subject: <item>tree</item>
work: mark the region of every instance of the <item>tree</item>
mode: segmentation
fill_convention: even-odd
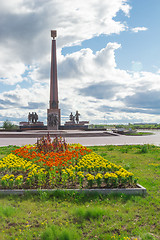
[[[10,121],[7,120],[3,122],[3,126],[2,127],[6,130],[14,130],[18,129],[18,126],[15,125],[10,122]]]

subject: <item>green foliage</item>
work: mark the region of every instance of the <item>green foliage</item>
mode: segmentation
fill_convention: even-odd
[[[0,206],[0,217],[9,217],[13,216],[15,212],[15,208],[14,208],[10,206]]]
[[[88,127],[90,128],[94,128],[92,129],[101,128],[105,128],[103,129],[112,128],[123,128],[128,130],[131,129],[133,130],[138,129],[160,129],[160,124],[134,124],[128,123],[130,124],[119,124],[115,125],[111,124],[105,124],[93,125],[93,124]]]
[[[17,130],[18,128],[18,126],[11,123],[11,122],[7,120],[3,122],[3,126],[2,127],[6,130]]]
[[[76,208],[73,213],[73,214],[76,218],[77,220],[82,222],[82,221],[86,220],[97,219],[102,218],[102,217],[105,213],[106,212],[102,209],[98,207],[86,207],[88,208],[84,207],[79,207],[81,208]]]
[[[139,149],[138,153],[143,153],[141,154],[145,153],[148,153],[150,151],[151,152],[155,151],[153,152],[157,152],[154,150],[156,150],[154,145],[145,144],[143,145],[138,145],[138,146],[140,150]]]
[[[141,153],[147,153],[148,151],[148,146],[147,145],[143,145],[141,149]]]
[[[150,233],[147,233],[143,234],[143,235],[141,239],[144,240],[155,240],[158,239],[154,237],[152,233],[152,236]]]
[[[52,226],[47,228],[42,234],[41,236],[41,240],[76,240],[80,239],[80,237],[78,233],[75,229],[71,228],[73,229],[68,229],[63,227],[62,229],[57,227],[58,226],[53,225]]]
[[[125,134],[125,135],[132,136],[141,136],[150,135],[154,135],[154,133],[150,132],[128,132],[126,133]]]
[[[125,147],[120,149],[121,152],[124,153],[128,153],[129,149],[127,146]]]
[[[42,191],[41,189],[39,190],[38,191],[38,195],[40,200],[43,201],[45,201],[50,198],[48,197],[50,196],[48,192],[46,191]]]
[[[0,159],[5,156],[7,155],[12,151],[20,147],[16,146],[10,145],[8,146],[0,147]]]
[[[139,125],[141,124],[137,124],[133,126],[137,129],[159,129],[160,128],[160,124],[145,124]]]
[[[108,151],[113,151],[114,150],[114,146],[113,145],[110,145],[106,146],[106,147]]]

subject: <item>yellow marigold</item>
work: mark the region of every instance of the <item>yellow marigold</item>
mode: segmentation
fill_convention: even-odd
[[[103,175],[99,173],[95,176],[96,181],[98,179],[102,179],[103,177]]]
[[[152,163],[148,164],[154,166],[160,166],[160,164]]]
[[[83,176],[84,172],[81,171],[77,172],[77,174],[78,176],[83,178],[84,176],[84,174]]]
[[[110,177],[110,173],[106,172],[104,176],[105,180],[106,179]]]
[[[88,181],[93,180],[94,180],[94,176],[90,174],[86,174],[87,179]]]
[[[110,173],[110,177],[113,178],[118,178],[117,174],[114,173]]]
[[[22,177],[24,176],[20,175],[18,176],[17,176],[16,180],[20,180],[24,178]]]
[[[107,166],[107,168],[111,169],[112,167],[111,163],[110,162]]]

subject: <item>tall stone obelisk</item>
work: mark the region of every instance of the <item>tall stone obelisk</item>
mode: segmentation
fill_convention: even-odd
[[[57,68],[56,49],[56,40],[57,34],[56,30],[51,30],[52,43],[51,56],[51,65],[50,84],[50,96],[49,109],[47,109],[47,128],[50,130],[58,130],[61,122],[60,121],[60,113],[58,97],[58,91],[57,72]]]

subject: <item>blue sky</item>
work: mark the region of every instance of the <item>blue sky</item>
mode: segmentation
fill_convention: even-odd
[[[144,71],[149,71],[156,72],[160,65],[159,51],[156,50],[159,48],[160,34],[158,33],[160,18],[159,14],[160,2],[159,0],[152,0],[154,1],[146,0],[130,0],[129,3],[132,8],[130,11],[130,17],[128,17],[120,10],[114,19],[117,21],[126,22],[129,28],[133,28],[139,26],[146,26],[147,31],[142,31],[137,34],[133,33],[130,29],[128,31],[121,32],[120,34],[104,35],[87,40],[82,42],[81,46],[67,47],[62,49],[62,53],[65,55],[73,52],[78,51],[83,48],[91,48],[95,52],[105,47],[108,42],[116,42],[121,43],[122,47],[115,53],[116,57],[117,67],[127,70],[132,70],[132,61],[138,62],[142,62],[142,67]]]
[[[57,39],[57,52],[59,95],[59,99],[62,116],[62,123],[69,118],[70,112],[75,112],[79,109],[81,120],[88,120],[92,123],[118,123],[141,122],[160,122],[160,68],[159,47],[160,37],[159,26],[160,18],[159,14],[160,4],[160,0],[106,0],[102,1],[96,0],[81,1],[71,0],[66,1],[62,0],[57,1],[53,0],[40,1],[26,0],[15,0],[9,1],[1,0],[0,17],[0,50],[1,54],[0,59],[0,125],[7,119],[15,123],[27,120],[28,113],[33,111],[38,113],[40,121],[46,123],[47,111],[49,104],[49,88],[51,43],[50,30],[55,28],[58,34]]]

